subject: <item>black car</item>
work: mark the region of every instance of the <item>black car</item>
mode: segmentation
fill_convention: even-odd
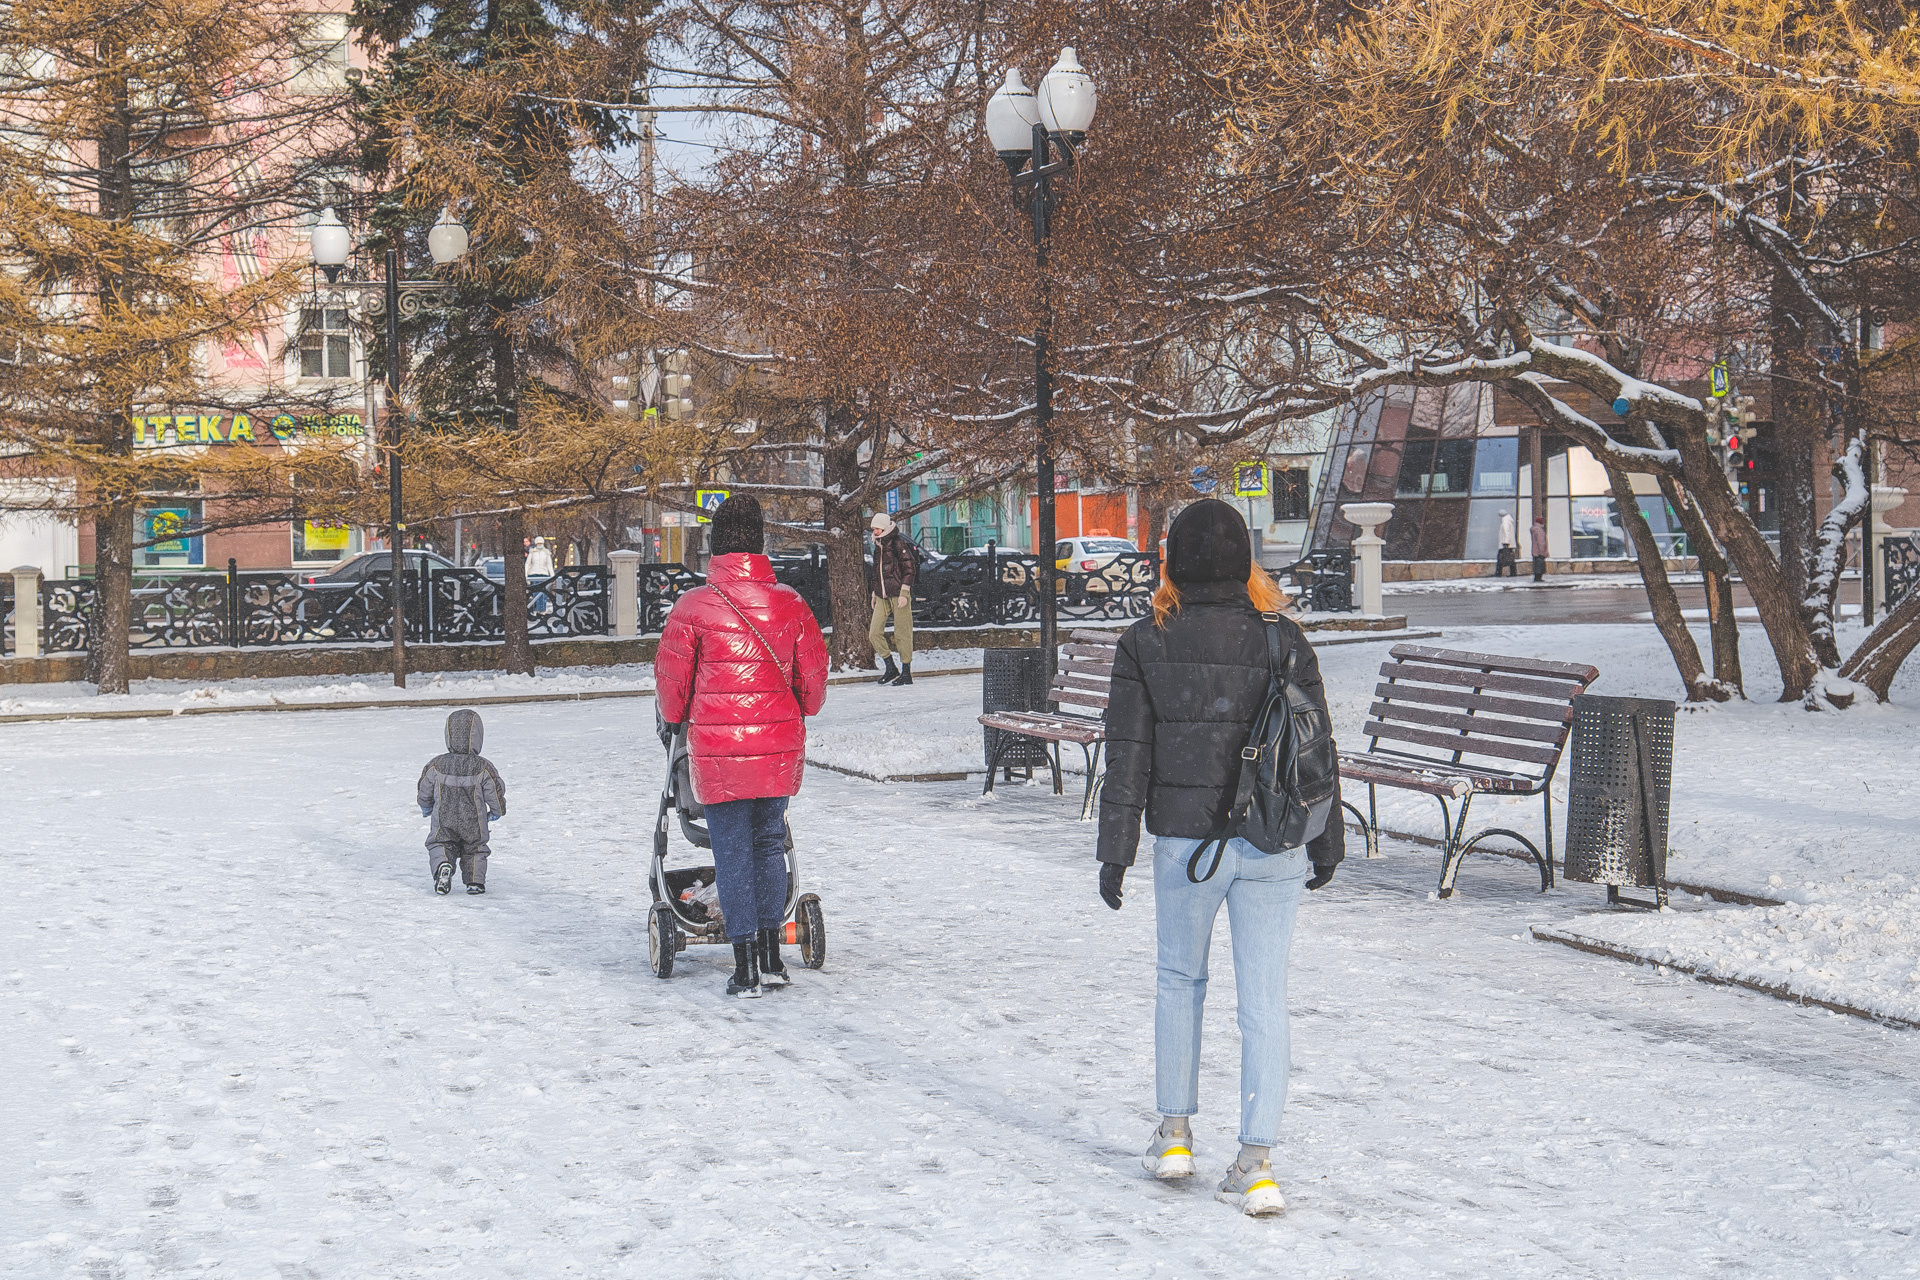
[[[355,587],[365,582],[376,573],[386,574],[391,568],[391,553],[387,551],[368,551],[356,555],[324,571],[318,570],[301,573],[302,585],[323,589]],[[451,570],[455,567],[452,562],[434,553],[420,550],[407,550],[402,553],[408,574],[418,574],[431,567],[432,571]]]

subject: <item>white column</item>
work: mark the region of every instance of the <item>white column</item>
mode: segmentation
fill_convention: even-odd
[[[21,566],[13,570],[14,590],[15,656],[25,658],[40,657],[40,631],[41,619],[39,589],[41,574],[36,566]]]
[[[629,638],[639,634],[638,568],[643,556],[637,551],[622,549],[610,552],[607,557],[611,567],[614,633],[618,637]]]
[[[1390,503],[1353,503],[1340,506],[1339,511],[1343,518],[1361,531],[1351,543],[1356,553],[1355,575],[1362,613],[1372,616],[1384,616],[1382,566],[1382,548],[1385,542],[1375,531],[1392,517],[1394,506]]]
[[[1907,495],[1907,489],[1892,486],[1874,485],[1871,490],[1871,566],[1872,596],[1877,614],[1883,615],[1887,607],[1885,572],[1885,559],[1881,549],[1885,537],[1899,535],[1902,531],[1890,527],[1886,520],[1886,513],[1901,508]]]

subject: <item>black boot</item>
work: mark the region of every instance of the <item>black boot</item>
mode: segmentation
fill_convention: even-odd
[[[762,993],[756,961],[757,940],[733,942],[736,965],[734,974],[729,978],[726,988],[726,995],[739,998],[759,998]]]
[[[893,656],[890,652],[885,658],[885,669],[883,673],[876,682],[883,685],[892,684],[900,678],[900,671],[896,664]]]
[[[758,961],[763,987],[782,987],[790,985],[791,979],[780,956],[779,948],[784,925],[761,929],[758,934],[759,952]]]
[[[902,663],[901,671],[898,679],[892,682],[895,687],[909,686],[913,683],[911,673],[911,662]]]

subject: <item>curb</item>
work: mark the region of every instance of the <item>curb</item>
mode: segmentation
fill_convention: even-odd
[[[1668,969],[1706,983],[1739,988],[1770,996],[1789,1003],[1821,1007],[1833,1012],[1895,1028],[1920,1031],[1920,1021],[1873,1012],[1839,1001],[1833,1001],[1795,992],[1782,985],[1765,983],[1758,980],[1714,974],[1683,962],[1658,959],[1626,947],[1548,926],[1531,926],[1531,934],[1537,940],[1551,942],[1576,950],[1649,967]]]
[[[846,776],[879,783],[919,783],[959,781],[978,775],[965,772],[942,772],[896,775],[877,775],[847,767],[830,764],[808,757],[805,762],[808,767],[822,769]]]
[[[441,698],[360,700],[302,704],[281,702],[240,706],[220,706],[25,713],[0,716],[0,724],[149,719],[231,714],[489,706],[591,701],[654,697],[653,688],[576,691],[567,693],[482,695],[464,698],[448,697]],[[982,667],[957,667],[916,673],[915,681],[942,676],[981,674]],[[828,677],[829,687],[873,682],[871,675],[847,674]]]

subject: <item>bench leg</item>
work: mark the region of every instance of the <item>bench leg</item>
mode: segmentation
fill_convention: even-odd
[[[1489,828],[1479,831],[1470,839],[1465,839],[1465,827],[1473,796],[1462,797],[1462,805],[1457,822],[1450,825],[1443,851],[1443,865],[1438,894],[1443,899],[1452,895],[1459,869],[1466,855],[1471,852],[1483,841],[1494,836],[1504,836],[1513,840],[1525,849],[1535,862],[1541,877],[1541,892],[1547,892],[1553,885],[1553,872],[1550,859],[1527,836],[1508,828]],[[1447,807],[1444,798],[1438,798],[1445,813]]]
[[[1059,742],[1052,742],[1049,747],[1048,756],[1051,772],[1053,795],[1064,795],[1063,773],[1059,758]]]
[[[1367,858],[1372,859],[1381,857],[1377,828],[1350,802],[1342,800],[1342,808],[1353,815],[1361,827],[1366,839]]]
[[[1465,823],[1471,806],[1472,794],[1462,797],[1462,805],[1456,823],[1445,796],[1434,796],[1443,811],[1443,863],[1437,893],[1440,899],[1449,898],[1452,894],[1459,867],[1459,863],[1464,851],[1461,846]]]
[[[1096,742],[1090,746],[1086,744],[1081,744],[1087,768],[1087,780],[1081,817],[1084,822],[1093,818],[1093,807],[1099,775],[1097,769],[1105,742]]]
[[[996,768],[999,760],[1005,753],[1012,736],[1003,731],[996,731],[997,736],[993,752],[988,762],[983,796],[993,794]]]
[[[1554,864],[1554,851],[1551,809],[1551,793],[1552,775],[1549,773],[1543,788],[1543,820],[1545,836],[1545,868],[1547,887],[1551,887],[1553,882]]]

